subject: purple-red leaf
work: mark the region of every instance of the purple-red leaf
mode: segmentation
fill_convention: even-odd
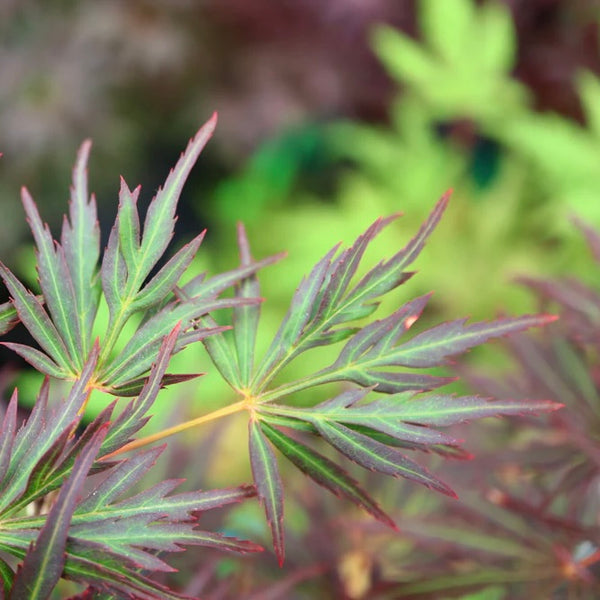
[[[79,319],[73,316],[76,312],[77,305],[74,288],[70,273],[62,247],[54,242],[48,226],[43,224],[35,204],[26,188],[22,188],[22,200],[37,247],[37,270],[45,304],[54,324],[62,339],[68,351],[69,362],[80,368],[85,358]]]
[[[36,541],[29,550],[22,564],[17,571],[10,599],[47,600],[61,576],[64,568],[66,543],[72,516],[75,509],[86,478],[106,433],[107,424],[97,432],[97,433],[76,459],[71,475],[63,485],[56,501],[46,519],[46,523]]]
[[[454,491],[448,486],[432,475],[423,467],[409,459],[400,452],[361,433],[352,430],[338,423],[324,420],[315,421],[316,427],[324,438],[337,449],[353,461],[370,470],[379,472],[396,477],[403,477],[414,481],[452,497],[456,497]]]
[[[12,302],[7,302],[0,305],[0,336],[6,333],[12,329],[18,324],[19,320],[18,316],[17,311]]]
[[[377,519],[395,529],[396,527],[393,521],[365,491],[361,489],[358,483],[336,464],[297,440],[284,435],[280,430],[261,421],[261,429],[277,449],[302,471],[317,483],[326,488],[338,496],[347,498],[357,505],[363,508]]]
[[[0,273],[9,292],[20,319],[32,336],[53,361],[67,371],[73,373],[75,369],[71,357],[59,332],[46,312],[42,304],[35,295],[28,291],[18,279],[0,262]]]
[[[15,388],[8,406],[5,412],[4,417],[0,431],[0,481],[2,481],[9,467],[16,430],[17,401],[18,402],[17,390]]]
[[[528,316],[501,319],[491,322],[480,322],[466,325],[466,318],[441,324],[415,336],[410,340],[400,346],[396,346],[389,354],[377,358],[373,361],[376,366],[391,365],[398,365],[414,367],[428,367],[443,364],[450,357],[460,354],[473,347],[481,344],[492,338],[500,337],[534,327],[542,326],[555,321],[557,317],[550,315],[534,315]]]
[[[274,549],[280,566],[283,564],[285,555],[284,544],[283,513],[283,487],[275,455],[261,428],[259,421],[253,418],[249,422],[249,447],[251,467],[259,499],[265,510],[267,519],[272,535]]]

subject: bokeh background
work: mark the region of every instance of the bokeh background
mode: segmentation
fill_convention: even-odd
[[[453,207],[435,244],[422,263],[418,287],[436,290],[441,310],[488,316],[496,310],[521,309],[527,301],[506,280],[514,274],[555,272],[578,268],[569,215],[576,213],[594,222],[600,220],[600,99],[597,0],[513,0],[495,3],[470,1],[298,0],[282,2],[231,0],[56,1],[48,3],[4,0],[0,7],[0,140],[2,148],[0,250],[15,267],[26,236],[17,190],[24,184],[29,187],[51,225],[60,223],[72,160],[82,138],[94,139],[90,175],[106,230],[114,215],[119,173],[132,185],[142,183],[147,203],[187,139],[215,109],[221,115],[218,130],[186,189],[178,230],[183,239],[207,225],[211,259],[221,266],[231,259],[233,223],[241,218],[248,226],[258,255],[288,248],[291,258],[268,292],[287,294],[307,265],[341,237],[352,238],[371,218],[400,210],[406,214],[393,234],[411,232],[446,188],[455,188]]]
[[[142,184],[142,203],[148,202],[191,135],[216,109],[220,125],[183,191],[175,248],[206,226],[209,231],[197,267],[214,271],[236,265],[235,222],[245,221],[256,258],[288,249],[288,259],[263,273],[264,329],[272,332],[300,278],[322,254],[339,241],[349,242],[380,214],[405,213],[380,238],[372,256],[388,256],[410,238],[446,188],[455,189],[447,216],[418,262],[419,275],[403,287],[402,297],[436,290],[427,318],[435,321],[469,315],[480,319],[534,310],[535,300],[512,280],[518,276],[576,275],[588,279],[595,277],[583,240],[571,221],[575,215],[600,227],[600,3],[596,0],[279,0],[152,0],[52,1],[3,0],[0,4],[0,252],[4,260],[35,287],[32,250],[19,199],[19,187],[26,184],[55,232],[66,206],[71,167],[78,145],[88,136],[94,143],[89,167],[91,187],[97,194],[105,240],[116,212],[119,174],[131,185]],[[221,406],[231,400],[198,349],[176,357],[181,370],[209,371],[201,386],[171,393],[159,420],[171,422]],[[192,478],[214,484],[233,484],[248,471],[246,462],[236,460],[241,423],[225,437],[216,464],[198,466]],[[36,388],[35,376],[20,377],[24,390]],[[7,353],[2,361],[16,365]]]

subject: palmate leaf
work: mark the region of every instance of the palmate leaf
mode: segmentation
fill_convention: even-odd
[[[255,495],[254,489],[248,486],[225,490],[215,490],[208,492],[191,492],[169,495],[182,481],[178,480],[164,481],[130,498],[116,502],[155,462],[163,447],[156,450],[147,451],[123,462],[109,471],[107,479],[94,488],[78,507],[74,515],[69,536],[82,542],[86,541],[106,546],[110,552],[132,560],[144,568],[154,570],[172,570],[150,551],[179,551],[183,545],[201,545],[236,552],[255,552],[263,549],[253,543],[234,539],[196,529],[197,518],[193,514],[216,507],[240,501]]]
[[[521,415],[556,410],[563,405],[550,401],[508,400],[491,402],[483,398],[434,395],[421,396],[408,393],[379,397],[366,403],[358,403],[366,397],[368,390],[351,390],[312,408],[305,409],[268,404],[261,406],[260,411],[264,418],[271,421],[273,416],[286,419],[279,423],[295,429],[293,420],[303,421],[312,425],[308,432],[320,435],[343,454],[367,469],[410,479],[448,495],[455,496],[454,492],[425,469],[399,452],[394,447],[394,440],[400,441],[402,447],[414,450],[422,450],[442,444],[449,446],[458,445],[458,441],[434,429],[429,426],[449,425],[473,419],[502,415]]]
[[[180,333],[179,323],[162,342],[160,349],[151,367],[149,376],[136,399],[129,402],[123,410],[113,422],[102,447],[101,456],[106,455],[120,448],[132,440],[133,435],[139,431],[149,421],[148,412],[154,403],[165,379],[166,370]]]
[[[140,567],[152,571],[167,571],[172,570],[155,552],[177,552],[187,545],[198,545],[241,553],[262,551],[261,547],[253,543],[197,529],[197,513],[216,507],[238,502],[256,494],[254,488],[248,486],[205,492],[188,492],[171,495],[172,490],[180,484],[180,480],[164,481],[134,496],[118,501],[151,467],[163,448],[148,450],[124,461],[109,470],[106,479],[96,485],[76,507],[68,525],[68,538],[63,553],[56,554],[56,560],[64,556],[60,573],[65,577],[85,583],[95,583],[119,593],[134,593],[143,598],[163,598],[161,587],[137,572]],[[49,522],[50,516],[13,518],[4,522],[0,538],[0,546],[21,557],[44,524]],[[168,598],[181,596],[174,594]]]
[[[66,378],[72,376],[76,369],[72,363],[67,349],[57,329],[51,320],[40,301],[36,296],[25,288],[21,283],[4,265],[0,263],[0,273],[8,290],[20,320],[44,351],[44,358],[47,363],[52,364],[61,375]],[[41,360],[35,367],[44,373],[54,375],[55,373],[49,373],[43,370]],[[28,357],[25,353],[20,353],[27,361]],[[18,350],[18,346],[12,346]]]
[[[452,497],[456,494],[444,483],[403,453],[408,450],[434,452],[446,457],[469,458],[456,439],[435,427],[494,415],[527,414],[553,410],[561,406],[551,402],[490,402],[482,398],[416,394],[443,386],[454,379],[415,372],[419,369],[445,365],[454,357],[485,341],[551,322],[554,316],[539,315],[500,319],[492,322],[469,323],[464,319],[443,323],[410,337],[410,330],[425,308],[430,294],[409,301],[385,318],[360,326],[355,322],[371,315],[377,308],[381,297],[406,281],[413,273],[407,270],[417,258],[448,205],[449,194],[444,195],[413,239],[387,260],[381,261],[355,282],[363,256],[374,237],[395,218],[377,219],[348,249],[332,248],[313,268],[297,288],[288,311],[261,361],[254,356],[259,306],[236,307],[233,342],[219,333],[203,341],[212,359],[228,383],[242,396],[241,406],[249,408],[251,464],[259,496],[264,507],[278,558],[283,557],[281,484],[274,456],[266,438],[309,477],[335,494],[346,497],[392,527],[394,523],[343,469],[285,431],[320,437],[347,458],[369,470],[412,480]],[[292,360],[309,349],[344,342],[329,365],[298,380],[272,385],[273,381]],[[299,408],[284,404],[288,397],[300,391],[339,381],[351,386],[347,391],[315,407]],[[243,279],[235,290],[238,297],[259,296],[258,282],[253,274]],[[251,253],[242,228],[238,236],[242,266],[251,263]]]
[[[109,424],[105,424],[94,436],[78,456],[68,479],[63,485],[55,503],[47,517],[36,541],[30,548],[16,574],[10,597],[16,600],[20,598],[28,598],[32,600],[44,600],[48,598],[62,574],[64,566],[66,545],[72,516],[75,509],[89,470],[104,438]]]
[[[302,352],[319,345],[335,343],[356,333],[356,328],[339,326],[374,313],[378,305],[377,299],[405,282],[413,274],[405,270],[418,256],[429,236],[435,228],[447,206],[450,197],[448,192],[438,203],[415,237],[401,250],[388,260],[378,264],[350,289],[350,285],[366,248],[373,239],[392,219],[379,219],[349,248],[334,258],[337,247],[333,248],[315,267],[309,276],[301,283],[292,300],[290,309],[254,378],[254,387],[262,390],[285,365]]]
[[[241,302],[248,303],[255,303],[258,299],[249,299],[241,300],[234,298],[228,298],[208,300],[201,298],[194,298],[186,302],[170,304],[142,325],[130,339],[123,350],[101,370],[99,377],[101,382],[110,382],[110,387],[103,383],[102,387],[108,391],[118,388],[132,381],[148,370],[164,337],[178,323],[183,323],[184,330],[192,327],[195,320],[211,311],[221,308],[236,306]],[[222,330],[222,328],[207,328],[195,329],[186,337],[180,335],[180,341],[185,342],[178,346],[177,351],[191,341],[197,341]]]
[[[26,189],[22,189],[22,199],[37,247],[38,271],[44,301],[48,312],[26,292],[23,286],[4,268],[2,274],[20,318],[36,340],[56,365],[37,357],[23,348],[14,348],[27,360],[31,360],[37,368],[50,375],[66,377],[81,369],[90,349],[91,341],[91,328],[98,304],[98,286],[94,283],[99,251],[99,234],[94,197],[88,201],[86,165],[91,144],[87,141],[81,146],[73,173],[73,184],[71,189],[70,222],[65,218],[62,232],[61,245],[55,243],[47,226],[43,224],[34,202]]]
[[[172,493],[182,480],[165,480],[132,496],[131,490],[153,465],[164,447],[144,451],[120,462],[95,459],[125,445],[147,420],[147,413],[158,395],[170,357],[176,346],[180,330],[179,325],[165,338],[141,395],[126,407],[113,422],[109,421],[114,404],[106,408],[77,438],[73,435],[79,422],[98,354],[97,345],[85,367],[85,378],[78,381],[65,401],[57,406],[48,407],[48,385],[46,381],[29,420],[16,432],[16,393],[8,406],[0,431],[0,493],[0,549],[22,560],[10,598],[47,598],[60,577],[70,578],[117,595],[151,599],[181,598],[140,573],[140,568],[146,571],[168,571],[173,569],[156,553],[177,552],[191,544],[240,553],[261,551],[261,547],[253,543],[202,530],[197,527],[198,516],[207,510],[241,501],[256,495],[255,487],[248,486],[219,490]],[[31,516],[22,511],[60,487],[60,492],[49,513]],[[94,480],[86,495],[82,497],[81,487],[90,474],[103,471],[103,478]]]
[[[69,209],[69,219],[64,218],[61,236],[61,243],[73,287],[73,293],[75,300],[75,317],[79,322],[79,331],[82,332],[81,340],[83,357],[88,355],[91,338],[84,334],[91,332],[98,305],[100,289],[97,279],[97,267],[100,251],[100,235],[95,198],[93,194],[88,197],[88,185],[86,168],[91,147],[91,141],[85,141],[80,148],[74,170]]]
[[[248,386],[252,377],[254,353],[258,323],[260,314],[260,305],[239,305],[234,308],[234,336],[240,375],[241,385]],[[261,294],[256,274],[252,274],[244,278],[236,285],[236,298],[257,298]],[[238,242],[240,253],[240,261],[242,268],[252,264],[252,259],[245,230],[241,224],[238,227]]]
[[[275,415],[301,420],[312,424],[317,428],[322,423],[343,423],[350,426],[362,426],[382,433],[410,445],[458,444],[457,440],[450,436],[425,426],[431,423],[417,419],[404,419],[398,415],[398,404],[404,399],[411,398],[409,394],[401,394],[378,398],[366,404],[357,404],[360,400],[364,399],[371,390],[352,389],[312,408],[305,409],[285,406],[271,403],[262,405],[260,409],[262,414]]]
[[[6,413],[3,428],[5,435],[2,442],[2,450],[3,476],[0,480],[0,515],[11,515],[48,492],[31,486],[31,478],[39,464],[43,464],[48,473],[62,461],[67,445],[75,443],[71,436],[81,418],[81,410],[89,394],[87,386],[92,375],[98,352],[96,347],[82,373],[82,378],[76,382],[62,406],[48,407],[48,380],[43,385],[35,405],[28,420],[15,434],[14,429],[14,406],[16,406],[16,393],[13,397],[11,407]]]
[[[349,340],[334,363],[313,376],[313,382],[308,378],[302,384],[307,386],[338,381],[350,381],[365,387],[376,386],[376,392],[397,393],[409,390],[431,389],[446,382],[442,380],[416,378],[413,372],[384,371],[380,369],[399,367],[421,368],[442,365],[450,358],[459,354],[492,338],[499,337],[535,326],[541,326],[554,321],[556,317],[548,315],[538,315],[469,324],[463,319],[439,325],[419,334],[402,344],[397,344],[398,340],[418,318],[427,296],[408,303],[385,319],[374,322],[364,328]],[[278,390],[264,396],[270,397]]]
[[[239,311],[235,313],[236,325],[236,331],[241,320],[249,319],[255,323],[249,328],[251,340],[254,340],[256,323],[260,310],[259,305],[243,304],[249,300],[243,296],[248,290],[248,282],[259,269],[272,264],[284,257],[284,252],[258,261],[251,260],[250,251],[243,227],[239,225],[238,236],[242,258],[242,263],[239,268],[206,279],[204,275],[196,277],[182,288],[176,291],[177,296],[183,300],[198,296],[203,298],[216,296],[232,285],[239,281],[239,285],[236,289],[236,296],[241,307],[245,307],[248,312],[244,313]],[[245,363],[244,371],[247,375],[252,369],[254,349],[253,341],[242,341],[240,333],[235,333],[237,348],[226,338],[221,335],[212,335],[203,339],[203,343],[217,369],[230,386],[239,391],[248,388],[248,381],[243,385],[239,362]],[[216,331],[217,323],[212,317],[208,316],[197,320],[200,326]],[[250,289],[259,294],[258,282],[253,278]]]
[[[64,252],[60,245],[55,245],[48,226],[44,226],[33,200],[25,188],[22,189],[22,200],[35,241],[37,250],[37,269],[46,309],[62,340],[67,351],[67,355],[60,358],[80,369],[82,356],[85,360],[82,343],[82,333],[79,319],[71,317],[76,313],[76,305],[75,292]],[[88,293],[92,292],[88,287]]]
[[[204,237],[203,232],[160,265],[174,232],[176,208],[184,183],[216,125],[215,114],[192,139],[150,204],[141,228],[137,205],[140,188],[132,190],[121,180],[117,217],[100,265],[100,238],[95,199],[89,195],[86,170],[91,144],[88,140],[81,145],[73,172],[69,216],[65,217],[59,242],[55,241],[27,190],[23,188],[22,199],[37,248],[37,266],[41,295],[37,296],[30,291],[4,266],[0,264],[0,272],[11,297],[11,304],[0,308],[0,333],[6,332],[19,320],[25,325],[39,347],[8,342],[7,346],[19,354],[41,372],[52,377],[75,380],[81,373],[90,352],[95,319],[102,293],[109,308],[109,322],[100,342],[100,352],[92,381],[95,387],[116,395],[124,392],[131,395],[139,392],[163,337],[181,320],[182,326],[175,351],[223,329],[204,325],[201,319],[218,308],[247,306],[260,300],[246,292],[233,298],[219,298],[222,292],[243,279],[249,281],[255,271],[279,258],[274,257],[260,261],[245,260],[241,267],[207,280],[202,277],[195,278],[180,291],[177,285],[191,263]],[[141,313],[142,317],[136,333],[120,351],[116,353],[123,329],[132,316]],[[170,378],[171,384],[182,379]]]
[[[77,382],[64,403],[60,407],[48,408],[48,384],[43,386],[29,420],[15,435],[16,393],[9,405],[1,432],[3,436],[0,446],[0,487],[2,498],[0,505],[0,514],[11,516],[60,487],[72,468],[76,458],[85,445],[110,417],[114,403],[106,408],[85,430],[77,439],[72,435],[81,418],[81,411],[89,392],[86,387],[93,372],[98,350],[96,347],[92,357],[83,374],[83,379]],[[179,332],[178,326],[164,341],[148,380],[139,397],[127,406],[114,421],[102,444],[100,454],[105,455],[128,442],[133,434],[143,427],[149,418],[145,415],[152,405],[164,380],[164,374]],[[107,468],[108,465],[94,469]]]
[[[415,481],[452,497],[457,497],[451,488],[430,474],[427,470],[405,456],[396,449],[338,423],[324,421],[317,424],[317,428],[324,439],[353,461],[370,470],[398,477],[403,477]]]

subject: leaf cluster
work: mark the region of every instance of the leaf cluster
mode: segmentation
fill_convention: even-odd
[[[598,445],[600,430],[600,385],[597,369],[600,334],[600,295],[597,287],[571,277],[551,280],[521,279],[538,297],[542,306],[559,311],[561,319],[536,335],[522,333],[507,339],[505,345],[517,368],[512,372],[494,376],[463,370],[466,379],[480,392],[494,394],[497,398],[548,399],[565,403],[565,408],[543,419],[529,421],[526,427],[508,428],[503,437],[526,439],[498,457],[497,442],[486,452],[480,452],[479,477],[487,480],[487,490],[465,496],[460,506],[450,504],[436,515],[411,517],[401,521],[402,530],[412,536],[423,555],[422,562],[415,564],[413,580],[393,586],[394,593],[407,598],[437,598],[441,589],[449,597],[460,597],[469,592],[497,589],[501,598],[551,597],[590,600],[600,594],[600,533],[597,520],[597,487],[600,480]],[[588,225],[578,221],[596,261],[600,261],[600,234]],[[427,558],[434,551],[437,561],[435,567],[429,567]]]
[[[415,450],[454,456],[463,454],[459,441],[436,428],[498,414],[521,414],[556,409],[559,403],[519,401],[491,402],[486,398],[445,395],[421,395],[446,384],[450,379],[417,371],[445,364],[453,357],[489,339],[553,321],[555,317],[540,315],[468,324],[465,319],[447,322],[409,337],[409,331],[426,306],[428,295],[408,302],[386,317],[358,327],[355,323],[376,311],[380,298],[403,283],[414,274],[407,270],[419,254],[450,200],[448,194],[441,199],[415,237],[392,257],[377,264],[356,282],[355,277],[365,251],[371,241],[393,218],[376,220],[347,250],[331,249],[299,284],[290,307],[264,356],[257,359],[254,351],[261,306],[257,305],[234,307],[233,340],[220,332],[202,341],[221,375],[240,396],[242,406],[249,411],[249,450],[255,485],[271,529],[274,547],[281,564],[284,557],[283,486],[274,449],[278,451],[307,476],[339,497],[345,497],[394,529],[394,521],[344,469],[304,441],[303,437],[321,438],[346,458],[368,470],[412,480],[450,496],[456,496],[453,490],[404,453]],[[299,355],[320,346],[331,346],[334,361],[302,379],[277,383],[276,377]],[[347,390],[315,406],[299,408],[289,401],[293,394],[327,384],[343,382]],[[259,294],[258,280],[253,274],[236,285],[236,297],[242,299]],[[238,238],[242,266],[252,259],[244,229],[240,226]]]
[[[100,264],[100,237],[94,196],[88,196],[86,165],[91,145],[89,141],[82,144],[73,173],[69,217],[64,219],[60,241],[54,241],[48,227],[42,221],[36,206],[27,190],[23,187],[22,200],[35,241],[41,297],[30,291],[4,266],[0,264],[0,273],[11,296],[11,305],[5,305],[2,314],[3,332],[15,324],[15,313],[40,347],[6,342],[7,346],[22,356],[40,372],[55,378],[77,380],[91,350],[100,300],[106,301],[110,318],[100,341],[100,352],[91,381],[93,387],[117,395],[136,395],[141,390],[147,373],[164,337],[179,323],[183,324],[175,351],[214,332],[210,328],[197,326],[196,320],[213,310],[259,299],[234,300],[218,297],[243,274],[247,274],[274,260],[268,259],[260,264],[248,265],[243,271],[226,273],[207,280],[201,275],[194,280],[195,293],[184,300],[176,298],[172,292],[195,256],[204,236],[200,234],[177,252],[158,270],[157,264],[166,252],[174,231],[176,206],[185,180],[214,129],[216,121],[214,116],[194,137],[148,207],[142,231],[136,205],[140,191],[139,186],[132,191],[121,178],[118,213]],[[119,340],[125,325],[138,316],[136,332],[126,340]],[[183,380],[179,377],[166,377],[164,384]]]
[[[197,529],[198,512],[251,497],[255,492],[249,486],[205,492],[171,493],[182,481],[177,479],[163,481],[135,495],[130,490],[152,466],[165,447],[148,450],[121,461],[102,461],[102,457],[125,444],[147,421],[146,413],[156,398],[179,332],[176,328],[165,340],[140,395],[110,422],[114,402],[77,436],[77,430],[98,356],[98,347],[94,347],[82,374],[64,401],[53,407],[48,405],[49,386],[46,380],[31,414],[18,430],[16,424],[17,393],[13,395],[2,424],[0,462],[1,484],[0,525],[0,549],[22,561],[15,573],[6,561],[2,560],[3,598],[48,598],[61,577],[84,583],[95,590],[140,598],[182,598],[143,575],[143,571],[169,571],[170,567],[155,553],[179,551],[185,545],[201,545],[239,552],[260,551],[257,545]],[[95,475],[92,485],[84,486],[91,474]]]
[[[238,227],[239,268],[209,277],[202,273],[180,284],[202,240],[202,233],[160,266],[174,231],[176,207],[185,179],[216,125],[214,117],[195,135],[149,206],[142,229],[136,205],[140,191],[121,183],[117,216],[101,258],[95,200],[88,195],[86,167],[90,143],[82,145],[73,174],[70,208],[59,241],[54,241],[28,192],[23,190],[23,202],[37,247],[39,294],[29,290],[5,266],[0,269],[11,298],[1,314],[5,332],[19,319],[38,346],[5,342],[46,376],[73,381],[67,399],[53,399],[46,379],[29,418],[17,428],[15,392],[4,417],[0,442],[0,542],[3,595],[11,599],[47,599],[62,577],[88,585],[83,597],[180,598],[179,594],[147,575],[172,569],[161,556],[194,544],[242,553],[261,550],[257,544],[197,529],[197,513],[257,495],[264,510],[280,565],[284,559],[284,489],[276,453],[283,455],[308,478],[358,506],[394,530],[396,524],[346,466],[346,459],[369,471],[409,479],[454,498],[454,491],[406,453],[416,450],[448,457],[465,457],[458,439],[439,428],[478,418],[552,411],[561,405],[545,400],[500,400],[438,393],[438,389],[453,379],[422,371],[447,364],[458,355],[483,342],[555,320],[545,314],[470,323],[464,318],[411,332],[425,308],[429,295],[410,300],[383,318],[372,319],[382,299],[412,277],[411,268],[450,201],[446,193],[409,244],[369,269],[362,264],[367,247],[395,217],[379,218],[347,248],[333,247],[298,285],[287,313],[262,357],[256,351],[261,313],[257,271],[281,256],[254,261],[243,225]],[[133,487],[150,469],[163,449],[138,450],[177,431],[238,411],[247,411],[249,452],[254,485],[204,492],[173,493],[180,480],[165,480],[136,493]],[[187,345],[201,341],[218,371],[239,398],[235,403],[146,439],[138,435],[162,386],[195,377],[167,373],[169,358]],[[132,398],[118,415],[113,401],[86,428],[79,427],[92,389]],[[327,346],[327,361],[302,378],[286,377],[286,367],[303,354]],[[294,395],[324,386],[333,391],[327,400],[298,407]],[[231,325],[219,325],[213,313],[222,308],[233,309]],[[94,342],[101,324],[97,317],[101,302],[107,303],[108,323]],[[320,440],[338,454],[316,447]],[[136,449],[128,459],[117,457]],[[125,327],[134,324],[130,337]],[[233,295],[222,294],[233,286]]]
[[[373,37],[375,51],[392,77],[408,84],[432,109],[439,120],[449,120],[462,117],[471,118],[484,127],[497,126],[507,113],[519,113],[526,104],[527,96],[523,86],[510,77],[516,55],[516,36],[509,8],[499,2],[489,1],[479,5],[471,0],[451,0],[442,4],[431,0],[420,0],[418,13],[422,42],[417,41],[387,26],[377,28]]]

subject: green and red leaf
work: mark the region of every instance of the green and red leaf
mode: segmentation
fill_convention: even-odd
[[[259,499],[265,510],[267,519],[272,535],[274,549],[280,566],[283,564],[285,555],[284,544],[283,515],[284,510],[283,501],[283,486],[276,458],[268,440],[262,430],[261,425],[257,419],[251,418],[249,422],[249,449],[252,472]]]
[[[46,522],[34,544],[30,547],[21,566],[17,570],[11,592],[12,599],[26,598],[30,600],[47,600],[63,572],[65,561],[65,553],[71,520],[88,473],[97,454],[106,433],[108,424],[101,428],[78,456],[68,479],[62,486],[56,502],[47,517]]]
[[[390,527],[395,528],[394,522],[365,491],[361,489],[358,483],[336,464],[299,441],[284,434],[278,429],[262,421],[261,428],[264,433],[277,449],[297,467],[317,483],[329,490],[337,496],[346,498],[364,509],[376,518]]]

